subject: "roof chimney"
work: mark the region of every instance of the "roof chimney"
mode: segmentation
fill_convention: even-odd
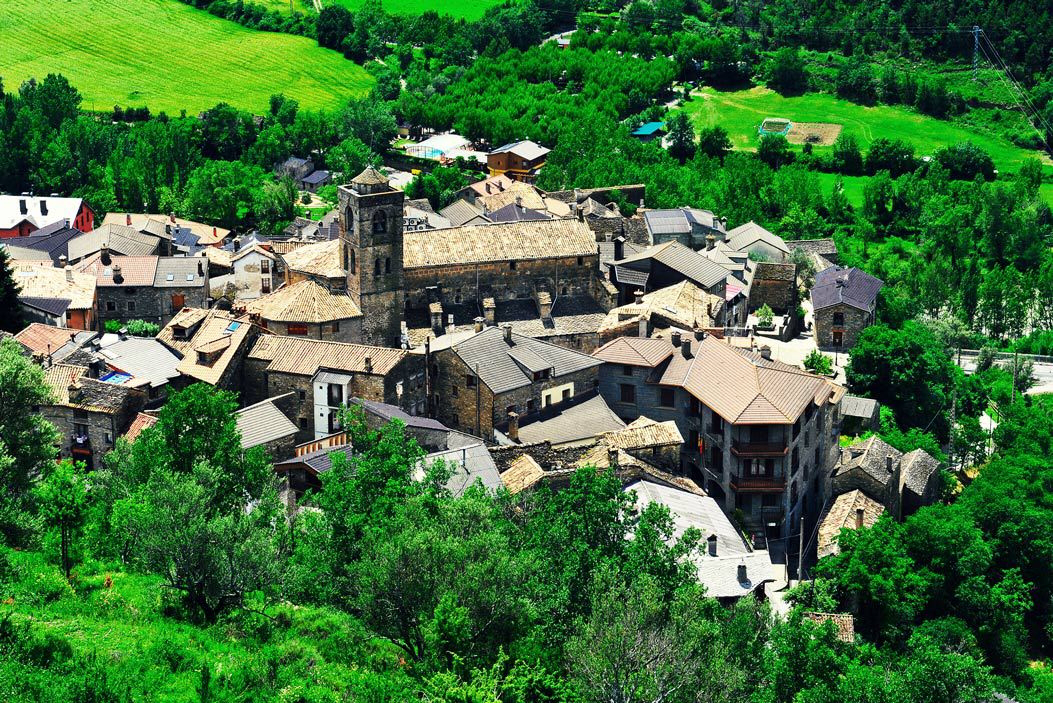
[[[100,249],[100,259],[103,264],[107,266],[111,264],[111,259],[107,242],[102,242]]]
[[[198,275],[203,277],[204,275],[204,270],[203,261],[198,261],[197,267]]]
[[[518,443],[519,441],[519,415],[515,412],[508,412],[508,426],[506,436],[512,441]]]
[[[502,326],[505,341],[510,344],[512,343],[512,325],[507,323]]]
[[[689,359],[693,357],[692,350],[692,342],[690,338],[682,340],[681,347],[682,354],[685,359]]]
[[[708,552],[710,556],[714,557],[718,556],[717,549],[718,539],[716,534],[712,534],[707,538],[708,546]]]
[[[890,455],[886,455],[886,469],[889,474],[893,473],[894,470],[893,465],[893,457]]]
[[[762,358],[766,360],[770,360],[772,355],[772,351],[769,345],[765,345],[760,348],[760,354]]]
[[[172,223],[176,223],[176,213],[173,211],[171,211],[169,216]]]
[[[121,270],[121,266],[118,264],[114,264],[112,271],[112,279],[115,284],[119,284],[123,283],[123,276]]]
[[[496,324],[496,303],[493,297],[487,297],[483,299],[483,313],[485,324],[489,326],[492,326]]]
[[[694,336],[696,340],[700,342],[706,338],[706,333],[703,329],[699,328],[694,328]]]
[[[638,332],[637,336],[641,338],[646,338],[649,336],[648,331],[648,320],[646,316],[640,315],[638,323]]]
[[[643,303],[644,291],[640,289],[634,290],[634,304],[639,305]]]
[[[681,342],[681,334],[679,330],[673,330],[670,335],[671,343],[676,347],[680,346]]]
[[[621,261],[624,257],[624,251],[625,237],[619,236],[614,239],[614,261]]]
[[[20,214],[24,215],[28,214],[28,210],[27,201],[24,199],[19,199],[19,206]]]
[[[737,574],[738,580],[740,584],[747,584],[749,581],[747,573],[747,567],[745,563],[738,565]]]
[[[485,323],[485,317],[477,317],[473,319],[475,332],[480,332],[484,329]]]
[[[713,249],[715,245],[716,240],[716,236],[711,233],[706,236],[706,250],[708,251]]]
[[[217,231],[217,229],[214,225],[212,229],[212,234],[214,238],[218,236]]]
[[[68,261],[68,257],[64,254],[59,256],[58,263],[59,268],[66,268]]]
[[[65,266],[66,280],[69,282],[73,282],[74,279],[72,266],[66,264]]]
[[[126,226],[132,226],[132,217],[130,213],[126,213]]]
[[[364,360],[364,365],[365,373],[369,374],[373,373],[373,367],[372,360],[370,356],[366,356]]]
[[[491,185],[488,181],[485,184],[485,190],[486,194],[490,194],[491,192]]]
[[[855,528],[860,529],[864,526],[864,509],[860,507],[855,509]]]
[[[39,205],[40,211],[42,216],[47,216],[48,212],[46,201],[43,199],[41,199]]]
[[[584,209],[575,205],[574,206],[577,215],[577,219],[582,222],[584,221]]]
[[[515,202],[517,208],[522,208],[522,198],[520,195],[516,195]]]

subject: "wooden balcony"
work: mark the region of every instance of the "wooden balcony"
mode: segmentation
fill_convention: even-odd
[[[774,442],[755,442],[733,439],[731,450],[734,455],[742,457],[778,457],[785,456],[788,452],[789,448],[785,440]]]
[[[736,491],[764,493],[780,493],[784,491],[786,483],[785,477],[767,476],[762,475],[750,476],[739,476],[732,474],[730,478],[730,484],[732,489]]]

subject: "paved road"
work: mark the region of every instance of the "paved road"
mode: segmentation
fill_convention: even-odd
[[[1030,394],[1053,393],[1053,364],[1045,363],[1036,363],[1034,366],[1034,375],[1037,381],[1036,385],[1027,392]],[[975,372],[976,365],[975,357],[965,357],[963,356],[960,363],[961,368],[968,374]]]

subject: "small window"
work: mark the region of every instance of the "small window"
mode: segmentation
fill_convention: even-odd
[[[111,433],[109,432],[105,432],[104,435],[105,442],[108,444],[113,444],[113,437]]]
[[[381,275],[382,263],[380,258],[376,258],[374,262],[374,275],[377,276]]]
[[[390,275],[391,271],[391,259],[386,257],[385,262],[385,273]]]
[[[261,273],[266,274],[270,274],[270,261],[265,258],[261,260]]]
[[[536,403],[534,399],[529,399],[526,404],[526,409],[528,413],[534,411],[536,407]]]
[[[79,438],[84,437],[85,439],[88,435],[88,425],[83,423],[74,423],[73,427],[74,429],[74,435]]]
[[[563,400],[567,400],[571,397],[571,393],[570,389],[563,389],[561,399]]]
[[[195,275],[192,273],[187,273],[186,276],[186,281],[189,282],[193,282],[195,279]]]
[[[175,281],[174,280],[174,273],[170,273],[166,274],[166,281],[171,282]]]
[[[291,336],[306,336],[308,333],[308,326],[304,323],[287,323],[287,334]]]
[[[301,401],[305,401],[306,397],[306,392],[302,390],[298,391],[298,399]]]
[[[380,210],[373,215],[372,224],[372,232],[378,234],[382,234],[387,232],[387,215],[384,211]]]
[[[452,390],[452,396],[454,397],[458,397],[459,391],[458,387],[453,385]]]
[[[271,292],[271,282],[269,278],[261,278],[261,294],[267,294]]]
[[[110,312],[116,311],[116,305],[115,301],[107,301],[106,304],[106,310]]]
[[[843,327],[845,323],[845,318],[843,312],[834,312],[832,318],[832,322],[833,326]]]
[[[511,261],[510,260],[509,265],[510,270],[517,270],[517,262],[515,261]]]
[[[578,256],[577,258],[577,262],[576,262],[579,267],[584,265],[584,257],[582,256]]]
[[[476,377],[473,375],[466,375],[466,387],[470,388],[474,388],[476,384]]]
[[[131,312],[135,311],[136,307],[135,301],[126,301],[126,309],[130,312]]]
[[[634,371],[633,366],[629,365],[622,365],[622,374],[625,376],[632,376]]]
[[[299,426],[301,430],[305,430],[309,429],[309,419],[305,417],[299,417]]]
[[[620,402],[625,403],[635,403],[635,386],[628,384],[620,384]]]
[[[675,406],[675,391],[671,388],[660,388],[660,394],[659,403],[661,407],[671,408]]]
[[[174,326],[172,329],[172,333],[173,339],[186,339],[186,329],[181,326]]]
[[[334,333],[338,333],[340,329],[340,326],[338,320],[337,322],[333,322],[331,325],[331,332]]]

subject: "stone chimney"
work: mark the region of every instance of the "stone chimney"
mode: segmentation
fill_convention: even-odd
[[[506,435],[512,442],[519,443],[519,415],[515,412],[508,412],[508,426]]]
[[[692,341],[689,337],[688,339],[683,339],[681,343],[681,350],[682,354],[685,359],[689,359],[693,357],[692,348]]]
[[[577,218],[580,222],[584,222],[584,208],[575,205],[575,207]]]
[[[503,324],[502,327],[503,331],[504,339],[508,345],[512,343],[512,324]]]
[[[111,258],[107,242],[102,242],[100,250],[100,260],[104,265],[109,266],[111,263]]]
[[[67,282],[73,282],[74,278],[73,273],[73,268],[68,263],[64,266],[66,277]]]
[[[476,333],[480,332],[484,329],[485,325],[485,317],[477,317],[473,319],[474,323],[474,329]]]
[[[710,234],[706,235],[706,250],[709,251],[715,247],[716,237],[714,234],[710,233]]]
[[[373,367],[372,360],[370,356],[366,356],[364,360],[364,369],[366,374],[373,374]]]
[[[453,333],[457,329],[454,321],[454,317],[453,313],[448,313],[447,318],[446,333],[449,334]]]
[[[726,231],[727,225],[728,220],[726,216],[724,217],[719,218],[719,222],[722,229]]]
[[[493,297],[487,297],[483,299],[483,315],[486,326],[494,326],[496,323],[496,304]]]
[[[607,450],[608,467],[612,468],[618,466],[618,452],[617,448],[612,447],[608,447]]]
[[[644,316],[640,316],[638,326],[638,337],[642,338],[646,338],[649,336],[648,331],[648,319]]]
[[[172,223],[176,223],[176,215],[174,211],[171,211],[169,216]]]
[[[203,261],[199,260],[197,264],[197,270],[198,276],[204,276],[204,268]]]
[[[65,269],[68,263],[68,257],[65,255],[60,255],[58,262],[58,267]]]
[[[643,290],[638,289],[633,292],[634,298],[634,304],[639,305],[643,303],[643,298],[645,294]]]
[[[437,302],[429,304],[430,320],[431,328],[438,333],[441,333],[442,329],[443,310],[441,303]]]
[[[716,534],[712,534],[707,538],[708,548],[708,552],[710,556],[714,557],[718,556],[717,545],[718,547],[718,539]]]
[[[517,208],[521,208],[523,207],[522,202],[522,197],[518,195],[515,198],[515,204]]]
[[[762,358],[766,360],[770,360],[772,355],[772,351],[769,345],[765,345],[760,348],[760,353]]]
[[[737,577],[740,584],[747,584],[749,581],[747,571],[747,566],[744,564],[739,564],[737,570]]]
[[[894,466],[893,457],[889,454],[886,458],[886,469],[889,474],[892,474],[894,471]]]
[[[864,524],[864,508],[856,508],[855,513],[855,529],[861,529]]]
[[[670,340],[674,347],[679,347],[681,344],[681,334],[679,330],[673,330],[670,335]]]
[[[537,302],[539,313],[539,315],[543,321],[551,321],[552,317],[552,300],[550,294],[544,291],[537,291]]]
[[[614,239],[614,261],[621,261],[624,257],[624,251],[625,237],[619,236]]]
[[[114,264],[112,271],[112,279],[115,284],[120,284],[124,281],[120,264]]]
[[[126,213],[126,226],[132,227],[132,218],[130,213]]]
[[[696,340],[700,342],[706,338],[706,333],[703,329],[699,328],[695,328],[693,332],[694,332],[694,336]]]

